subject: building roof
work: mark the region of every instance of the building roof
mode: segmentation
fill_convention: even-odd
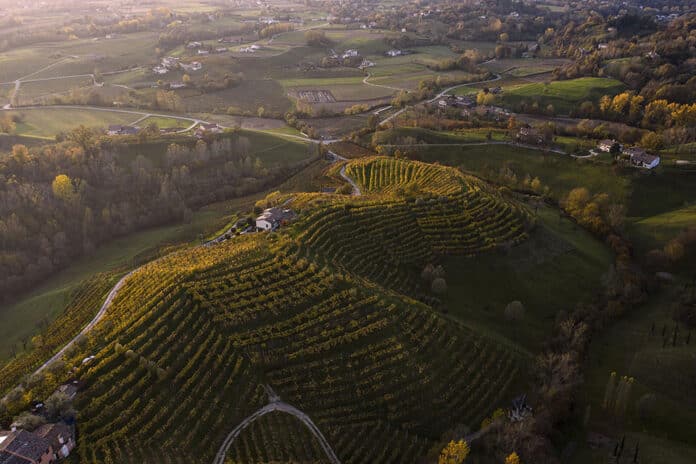
[[[30,460],[20,457],[4,451],[0,450],[0,464],[31,464]]]
[[[72,428],[63,423],[52,423],[50,424],[45,424],[38,428],[34,433],[48,441],[52,445],[54,449],[59,449],[63,444],[67,443],[72,436]]]
[[[258,221],[265,220],[271,222],[293,219],[295,217],[295,213],[289,209],[282,209],[277,207],[273,207],[265,210],[256,220]]]
[[[44,454],[50,449],[50,442],[46,439],[34,433],[28,432],[24,430],[19,430],[8,435],[2,444],[2,450],[11,454],[27,458],[30,460],[39,461]]]
[[[631,160],[635,163],[637,163],[649,165],[660,159],[659,156],[652,155],[644,152],[638,153],[631,155]]]

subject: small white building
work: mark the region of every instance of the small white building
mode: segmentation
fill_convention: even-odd
[[[265,209],[260,216],[256,218],[256,229],[264,231],[271,231],[275,230],[283,224],[283,223],[291,221],[296,217],[295,213],[289,209],[283,209],[276,207]]]
[[[638,149],[630,155],[630,161],[634,166],[646,169],[653,169],[659,165],[660,161],[660,157],[658,156],[649,154],[642,149]]]
[[[402,50],[397,49],[393,49],[386,52],[386,55],[390,57],[397,57],[402,55],[403,54]]]
[[[343,53],[342,58],[345,59],[355,57],[357,57],[359,54],[358,50],[354,49],[348,49]]]

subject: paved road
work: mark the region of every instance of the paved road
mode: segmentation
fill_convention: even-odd
[[[300,410],[291,405],[281,401],[275,394],[271,399],[271,403],[259,409],[246,418],[231,431],[224,440],[213,461],[213,464],[224,464],[227,453],[234,441],[245,428],[264,415],[277,411],[289,414],[300,420],[309,430],[318,441],[327,457],[332,464],[340,464],[340,461],[323,434],[309,416]]]
[[[111,290],[107,296],[99,311],[92,320],[83,328],[81,332],[70,341],[59,351],[37,369],[34,373],[38,373],[63,356],[63,355],[79,338],[85,335],[103,318],[112,302],[115,297],[126,281],[135,271],[134,270],[123,276]]]
[[[347,181],[353,188],[352,196],[361,196],[362,194],[360,189],[356,182],[346,174],[346,165],[341,167],[340,173],[341,177]],[[332,151],[329,151],[328,154],[332,156],[334,162],[343,161],[348,161],[346,158]]]

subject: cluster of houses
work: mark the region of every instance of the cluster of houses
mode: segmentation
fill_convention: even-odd
[[[275,231],[281,226],[286,224],[296,219],[296,214],[290,209],[284,209],[276,207],[266,209],[260,216],[255,219],[256,228],[261,231]]]
[[[475,107],[477,105],[476,96],[474,95],[457,96],[453,95],[448,95],[438,100],[438,106],[442,108],[452,107],[453,108],[465,108],[467,109]]]
[[[193,71],[197,71],[202,69],[202,65],[199,61],[194,61],[190,63],[185,63],[181,62],[179,58],[169,56],[162,59],[159,65],[155,66],[152,70],[154,74],[159,75],[164,75],[173,70],[180,69],[188,72]],[[228,51],[225,47],[223,51]]]
[[[162,59],[160,64],[153,68],[153,73],[158,75],[162,75],[166,74],[170,71],[179,67],[179,58],[169,56]]]
[[[217,134],[221,133],[225,130],[216,123],[200,123],[196,129],[195,134],[194,132],[195,137],[200,139],[210,134]]]
[[[180,63],[179,65],[182,70],[187,71],[185,72],[197,71],[201,70],[203,66],[200,62],[196,61],[192,61],[191,63]]]
[[[68,457],[75,446],[75,425],[62,422],[44,424],[32,431],[24,430],[18,422],[11,424],[11,430],[0,430],[0,464],[49,464],[58,462]],[[77,380],[59,386],[55,393],[61,393],[69,400],[73,400],[81,386]],[[37,403],[32,410],[33,414],[41,415],[44,407],[43,403]]]
[[[613,152],[618,154],[619,153],[628,159],[633,166],[648,169],[652,169],[658,166],[660,162],[660,156],[649,154],[646,150],[640,147],[625,147],[615,140],[606,139],[599,142],[597,149],[602,152],[608,153]]]

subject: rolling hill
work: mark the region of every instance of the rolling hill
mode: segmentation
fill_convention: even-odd
[[[461,423],[475,430],[492,409],[514,393],[528,361],[527,355],[480,335],[441,314],[417,299],[426,293],[417,279],[423,266],[447,254],[473,255],[525,239],[529,221],[524,210],[478,180],[446,167],[386,158],[369,158],[348,163],[346,170],[367,194],[349,199],[325,195],[297,204],[300,220],[277,233],[241,236],[220,245],[183,250],[142,266],[129,278],[83,352],[75,354],[75,361],[91,353],[97,358],[77,373],[87,386],[77,399],[80,461],[100,463],[210,463],[226,435],[245,418],[268,402],[267,387],[312,418],[343,463],[411,463],[428,451],[444,432]],[[246,462],[322,461],[315,442],[305,440],[307,430],[287,416],[272,413],[251,424],[232,445],[228,457]]]

